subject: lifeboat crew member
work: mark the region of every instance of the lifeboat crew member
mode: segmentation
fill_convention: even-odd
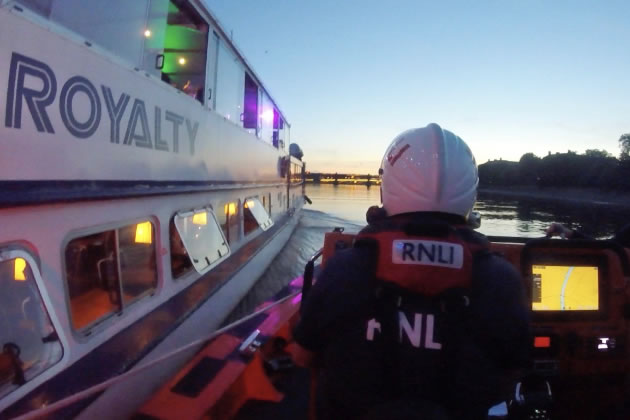
[[[465,226],[476,199],[478,180],[477,166],[470,149],[461,138],[434,123],[426,127],[405,131],[393,140],[382,160],[381,208],[368,210],[368,226],[359,233],[352,248],[338,251],[329,261],[303,303],[302,316],[294,331],[294,342],[290,349],[297,364],[304,366],[321,366],[318,390],[319,418],[334,419],[486,418],[489,407],[509,398],[516,371],[526,364],[529,344],[529,317],[520,274],[509,262],[488,250],[488,239]]]

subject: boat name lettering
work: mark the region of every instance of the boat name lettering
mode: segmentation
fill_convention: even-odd
[[[182,152],[188,151],[193,155],[200,122],[191,120],[170,110],[164,110],[158,106],[153,107],[153,120],[150,121],[145,102],[139,98],[133,98],[127,93],[123,92],[116,96],[108,86],[100,85],[101,93],[91,81],[82,76],[72,76],[58,89],[57,79],[53,70],[45,63],[23,55],[13,52],[11,59],[6,103],[5,126],[9,128],[21,129],[23,103],[25,103],[38,132],[54,134],[55,130],[48,113],[50,106],[54,103],[59,89],[59,109],[62,122],[69,133],[76,138],[85,139],[93,136],[101,124],[102,111],[101,94],[104,100],[106,113],[110,122],[110,143],[121,144],[121,123],[126,110],[130,109],[122,141],[123,146],[134,144],[139,147],[180,153],[180,131],[185,128],[189,148],[182,145]],[[84,122],[77,119],[73,105],[74,97],[81,92],[89,101],[89,117]],[[26,86],[26,78],[39,80],[39,89]],[[171,142],[166,141],[170,137]]]

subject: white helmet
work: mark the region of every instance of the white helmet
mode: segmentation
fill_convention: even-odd
[[[388,148],[381,163],[382,182],[381,187],[381,199],[388,216],[405,213],[424,211],[429,212],[440,212],[454,214],[468,218],[476,200],[478,181],[478,173],[475,160],[470,149],[461,138],[432,122],[427,127],[408,130],[397,136]]]

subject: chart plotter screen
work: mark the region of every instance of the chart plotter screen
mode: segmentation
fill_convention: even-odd
[[[598,266],[570,266],[548,265],[533,265],[532,270],[533,277],[532,288],[532,310],[537,311],[599,311]]]

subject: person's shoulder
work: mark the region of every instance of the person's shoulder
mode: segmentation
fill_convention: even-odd
[[[521,272],[515,266],[504,257],[494,252],[489,252],[477,260],[473,267],[473,283],[479,291],[495,291],[491,293],[515,293],[519,295],[523,292],[524,288]]]
[[[521,275],[517,268],[508,260],[502,255],[496,252],[491,251],[490,246],[490,242],[484,235],[469,229],[466,240],[480,247],[483,251],[477,252],[474,256],[474,274],[478,276],[485,277],[509,279],[516,281],[520,281]]]
[[[359,247],[351,247],[349,248],[336,251],[330,259],[326,262],[325,271],[346,271],[352,269],[356,269],[365,268],[370,261],[370,252],[366,249]]]
[[[490,244],[488,238],[484,235],[468,227],[456,227],[456,231],[459,237],[467,243],[476,247],[483,248],[489,248]]]
[[[516,267],[503,256],[495,252],[488,252],[479,261],[478,265],[480,269],[485,270],[490,270],[501,273],[509,275],[515,277],[520,277],[520,274]]]

